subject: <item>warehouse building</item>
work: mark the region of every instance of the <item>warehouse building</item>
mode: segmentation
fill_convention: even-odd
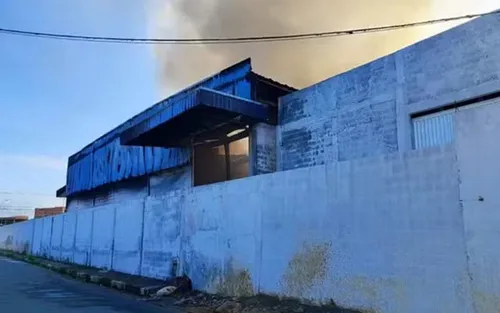
[[[250,59],[234,65],[160,102],[104,135],[69,158],[66,185],[56,193],[68,197],[68,211],[121,200],[156,196],[175,190],[278,171],[443,145],[453,142],[455,134],[454,113],[499,98],[499,47],[498,14],[478,19],[300,91],[252,72]]]
[[[269,294],[331,304],[373,312],[500,312],[500,285],[498,280],[500,253],[496,246],[499,239],[500,171],[498,137],[500,133],[500,14],[479,18],[380,59],[298,91],[252,72],[249,59],[237,64],[157,104],[113,130],[69,158],[67,185],[57,193],[68,198],[68,213],[0,228],[0,242],[17,251],[29,246],[33,254],[116,271],[163,279],[185,273],[198,290],[235,296]]]
[[[56,192],[58,196],[68,198],[67,211],[118,201],[158,195],[178,189],[224,181],[272,172],[276,170],[276,147],[275,143],[278,99],[296,90],[252,72],[250,58],[232,66],[162,101],[127,121],[87,146],[69,158],[67,176],[67,185]]]

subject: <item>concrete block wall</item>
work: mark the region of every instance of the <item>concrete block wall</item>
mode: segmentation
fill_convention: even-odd
[[[91,266],[91,264],[92,238],[93,240],[93,210],[82,210],[75,212],[77,214],[76,223],[76,229],[74,251],[74,262],[78,264]]]
[[[176,190],[182,190],[180,189],[190,188],[192,185],[192,171],[190,163],[189,165],[173,170],[163,172],[152,175],[149,178],[149,194],[153,197],[158,197]]]
[[[31,247],[32,245],[32,253],[36,255],[41,255],[42,253],[42,239],[43,231],[44,219],[36,219],[32,221],[34,224],[33,237]]]
[[[406,48],[400,51],[281,98],[279,109],[279,125],[277,130],[278,170],[285,170],[390,153],[410,150],[412,146],[411,116],[458,102],[500,91],[500,14],[479,18]]]
[[[140,268],[142,244],[142,237],[144,224],[143,220],[144,204],[144,200],[139,201],[132,201],[124,203],[116,207],[114,231],[112,236],[113,240],[112,268],[117,271],[134,274],[140,274]]]
[[[440,149],[413,152],[403,155],[396,154],[383,157],[294,170],[227,183],[201,187],[187,193],[183,229],[182,264],[196,287],[207,291],[241,295],[257,292],[302,298],[320,302],[334,301],[340,305],[381,312],[470,312],[471,304],[458,184],[458,173],[453,146]]]
[[[472,278],[472,294],[477,312],[483,313],[492,312],[500,312],[500,282],[497,278],[500,265],[500,252],[497,247],[499,240],[498,236],[500,227],[500,196],[498,190],[500,183],[500,163],[498,162],[500,154],[500,147],[497,143],[500,132],[500,98],[480,104],[471,109],[464,108],[457,111],[455,118],[457,133],[456,145],[461,182],[460,187],[464,219],[465,239],[468,255],[470,274]]]
[[[262,293],[301,298],[320,303],[333,301],[339,305],[378,312],[472,312],[471,282],[468,269],[457,160],[454,145],[441,148],[341,162],[270,174],[178,191],[159,197],[148,197],[144,202],[113,204],[76,212],[76,218],[68,217],[71,213],[43,219],[41,246],[49,246],[52,258],[63,259],[64,242],[70,243],[64,220],[76,220],[73,254],[75,262],[158,278],[164,278],[185,273],[193,280],[194,287],[205,291],[240,296]],[[31,229],[31,235],[37,234],[37,222],[29,222],[36,227],[19,225],[0,229],[0,239],[11,233],[11,242],[24,242],[26,229]]]
[[[395,61],[394,57],[388,57],[368,64],[362,67],[301,91],[292,94],[281,99],[279,114],[278,139],[278,170],[284,170],[322,164],[335,161],[341,161],[393,152],[397,151],[396,112],[396,93],[387,86],[396,85],[397,78]]]
[[[260,250],[261,244],[260,235],[261,207],[266,201],[266,196],[259,195],[256,182],[260,180],[256,177],[226,183],[203,186],[186,193],[185,205],[183,211],[181,258],[182,269],[193,281],[194,287],[205,291],[234,295],[250,295],[258,292],[259,288]],[[259,176],[265,178],[270,176]]]
[[[91,239],[92,241],[91,248],[90,265],[94,267],[108,269],[112,268],[114,236],[116,209],[116,205],[104,205],[93,210]]]
[[[271,173],[276,171],[276,127],[265,123],[261,123],[253,126],[251,131],[250,140],[251,171],[251,175],[257,175]]]
[[[55,259],[60,259],[61,257],[61,249],[63,234],[63,226],[64,226],[63,222],[64,216],[62,215],[57,215],[52,218],[52,232],[50,244],[51,249],[50,252],[50,256]]]
[[[272,209],[263,207],[262,244],[261,292],[317,300],[325,302],[332,298],[338,305],[380,312],[471,312],[470,288],[468,279],[458,187],[458,174],[453,147],[448,147],[442,150],[412,152],[404,157],[396,155],[303,169],[291,172],[284,172],[281,180],[287,184],[286,197],[272,204]]]
[[[162,198],[150,198],[146,200],[144,210],[144,218],[143,241],[141,269],[141,274],[145,276],[157,278],[166,278],[178,274],[174,264],[176,261],[178,263],[181,240],[181,209],[183,202],[182,192],[172,192],[171,194]]]
[[[7,249],[19,252],[26,253],[30,253],[32,248],[34,227],[35,225],[33,219],[22,223],[6,225],[0,227],[0,248]]]
[[[498,106],[490,106],[471,115],[457,118],[464,131],[455,145],[334,163],[258,176],[174,192],[160,197],[149,197],[141,204],[109,205],[77,212],[73,254],[75,262],[153,277],[163,278],[184,273],[190,276],[196,289],[231,295],[246,295],[262,293],[306,299],[319,303],[334,302],[342,306],[377,312],[496,312],[500,292],[495,278],[498,273],[498,254],[495,249],[498,235],[495,213],[497,177],[496,148],[490,149],[488,143],[497,133]],[[43,256],[45,246],[57,251],[57,241],[67,242],[64,226],[68,213],[63,216],[62,236],[58,235],[59,222],[50,217],[0,228],[0,243],[4,248],[15,249],[26,244]],[[490,185],[478,184],[482,175],[487,175]],[[474,167],[478,159],[487,161],[475,172]],[[484,202],[473,198],[475,194],[484,195]],[[463,148],[475,144],[474,153]],[[476,139],[482,137],[487,141],[478,143]]]
[[[33,228],[34,224],[31,222],[20,225],[14,229],[14,232],[12,244],[16,251],[29,253],[31,249],[32,244],[32,240]]]
[[[52,241],[53,221],[53,217],[48,217],[43,219],[42,235],[41,239],[40,250],[40,255],[47,257],[51,257],[52,245]]]
[[[61,246],[60,250],[61,250],[60,258],[69,262],[74,262],[74,253],[75,239],[77,228],[77,214],[73,212],[63,215],[63,228]]]

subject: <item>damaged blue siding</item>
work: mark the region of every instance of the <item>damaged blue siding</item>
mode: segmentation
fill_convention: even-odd
[[[182,100],[193,90],[202,87],[210,88],[247,99],[252,99],[251,85],[248,79],[251,69],[250,58],[229,68],[188,88],[183,91],[160,102],[117,127],[69,158],[67,176],[67,194],[70,195],[90,190],[103,185],[160,171],[181,166],[188,163],[190,159],[190,151],[186,149],[174,149],[124,146],[120,145],[120,135],[127,129],[140,123],[168,107]]]

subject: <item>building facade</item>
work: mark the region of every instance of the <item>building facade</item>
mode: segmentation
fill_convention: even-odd
[[[29,219],[28,216],[11,216],[9,217],[0,217],[0,226],[9,225],[11,224],[23,222],[28,220]]]
[[[66,186],[57,191],[57,195],[68,198],[67,207],[69,211],[80,208],[86,208],[110,202],[160,194],[174,190],[272,172],[276,170],[276,157],[275,134],[278,98],[296,90],[252,72],[249,59],[232,66],[162,101],[109,132],[69,158]]]
[[[453,143],[454,133],[453,112],[460,108],[470,107],[485,101],[497,99],[500,95],[499,16],[494,15],[477,19],[362,66],[281,98],[278,131],[278,170],[283,170],[380,155]]]
[[[162,101],[109,132],[69,158],[66,186],[57,193],[68,197],[68,210],[90,207],[110,202],[159,195],[170,191],[254,175],[411,150],[452,143],[454,138],[454,111],[498,98],[499,89],[498,56],[498,15],[478,19],[300,91],[252,72],[250,60],[245,60]]]
[[[61,207],[63,206],[59,207],[39,208],[35,208],[34,218],[42,218],[44,217],[57,215],[65,213],[65,207]]]
[[[500,211],[497,187],[500,183],[500,148],[495,144],[500,132],[500,15],[489,15],[472,21],[370,63],[299,91],[252,73],[249,61],[244,61],[160,103],[103,136],[70,158],[67,185],[57,193],[68,196],[68,213],[4,227],[0,231],[0,244],[8,238],[14,250],[29,246],[32,253],[91,266],[162,279],[170,277],[173,271],[190,276],[196,289],[233,295],[272,294],[376,312],[450,312],[479,313],[500,312],[500,255],[498,251]]]

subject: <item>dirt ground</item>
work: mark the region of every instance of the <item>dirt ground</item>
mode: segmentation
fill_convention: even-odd
[[[251,297],[239,298],[231,298],[208,294],[196,291],[192,291],[187,293],[172,295],[177,299],[173,304],[183,308],[186,313],[208,313],[212,312],[219,313],[327,313],[363,313],[359,311],[341,308],[332,303],[328,305],[319,306],[311,305],[291,299],[280,299],[276,297],[261,295]],[[171,301],[167,299],[168,306],[172,305]],[[161,305],[164,300],[160,300],[158,304]]]

